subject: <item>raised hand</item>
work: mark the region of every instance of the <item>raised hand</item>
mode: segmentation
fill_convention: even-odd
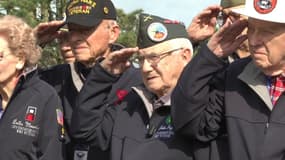
[[[62,21],[54,21],[41,23],[37,25],[34,29],[34,31],[38,41],[38,44],[41,46],[43,46],[50,42],[56,38],[60,37],[60,33],[62,33],[58,30],[65,24],[64,21],[60,20]]]
[[[247,35],[242,34],[242,32],[247,26],[247,20],[245,19],[237,20],[233,21],[228,18],[223,26],[212,36],[208,42],[207,46],[216,56],[221,57],[226,57],[236,51],[237,49],[242,43],[244,41],[247,39]]]
[[[121,74],[129,67],[131,63],[129,61],[130,57],[135,53],[138,52],[138,48],[137,47],[135,48],[124,48],[120,50],[116,51],[113,52],[108,55],[105,58],[101,63],[101,65],[104,69],[110,73],[114,74],[116,75]]]
[[[210,6],[203,10],[203,11],[193,18],[193,19],[187,30],[191,41],[194,43],[207,39],[215,33],[216,19],[217,16],[219,12],[222,8],[220,6],[216,5],[212,6]]]

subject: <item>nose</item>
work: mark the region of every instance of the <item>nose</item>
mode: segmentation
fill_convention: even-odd
[[[250,46],[257,46],[261,44],[262,44],[262,36],[264,36],[260,33],[258,29],[248,29],[248,41]]]
[[[152,65],[148,60],[145,59],[141,64],[140,68],[141,66],[141,70],[143,73],[147,73],[152,71],[154,66],[153,67],[153,63]]]
[[[69,38],[70,43],[73,44],[79,40],[77,39],[81,36],[78,36],[81,34],[77,31],[70,31]]]

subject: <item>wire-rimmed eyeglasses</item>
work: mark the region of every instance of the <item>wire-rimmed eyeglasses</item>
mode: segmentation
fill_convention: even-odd
[[[151,65],[152,65],[156,66],[162,59],[166,57],[172,53],[181,49],[184,49],[182,48],[177,48],[166,52],[164,52],[160,54],[149,54],[144,56],[140,55],[137,55],[134,60],[140,67],[143,66],[143,65],[146,59]]]

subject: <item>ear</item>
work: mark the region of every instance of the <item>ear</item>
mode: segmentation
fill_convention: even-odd
[[[189,48],[183,48],[182,50],[182,54],[181,55],[183,60],[187,63],[192,59],[193,52],[192,54],[191,51]]]
[[[17,70],[22,70],[23,69],[25,64],[25,60],[23,58],[19,58],[19,60],[15,67],[16,67]]]
[[[115,43],[117,40],[119,36],[121,31],[120,32],[120,28],[118,24],[114,24],[111,26],[110,33],[110,37],[109,44]]]

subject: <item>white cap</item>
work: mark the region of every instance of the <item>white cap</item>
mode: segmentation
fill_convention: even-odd
[[[245,6],[240,8],[232,9],[233,12],[247,16],[253,18],[266,21],[281,23],[285,23],[285,0],[246,0]]]

